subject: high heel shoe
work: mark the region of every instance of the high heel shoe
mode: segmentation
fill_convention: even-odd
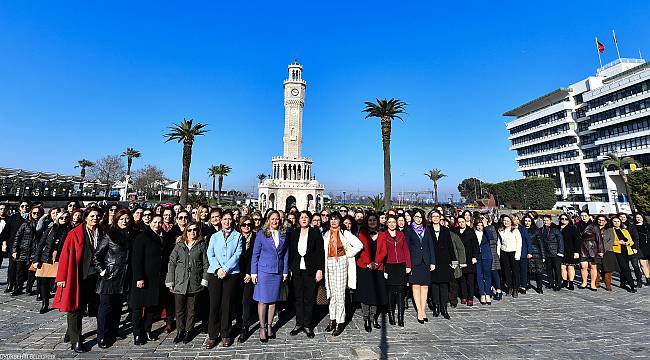
[[[269,339],[275,339],[276,337],[275,332],[274,334],[272,327],[274,327],[270,324],[268,324],[267,327],[267,335]]]
[[[268,335],[267,331],[266,326],[260,326],[260,342],[263,343],[267,343],[268,341]],[[264,334],[264,336],[261,335]]]

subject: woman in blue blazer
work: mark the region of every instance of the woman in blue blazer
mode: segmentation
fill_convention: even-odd
[[[491,297],[492,293],[491,289],[492,285],[491,279],[492,265],[493,259],[491,247],[491,239],[492,233],[488,231],[484,231],[484,225],[482,220],[478,218],[474,220],[474,229],[477,237],[480,241],[479,246],[480,253],[476,267],[476,273],[480,297],[480,303],[491,305],[492,300]]]
[[[428,290],[431,280],[431,273],[435,268],[436,260],[433,239],[429,229],[426,225],[426,220],[424,212],[417,208],[413,213],[412,218],[413,222],[404,228],[404,233],[408,244],[412,265],[412,269],[409,279],[412,289],[414,302],[416,306],[418,322],[423,323],[428,320],[425,309],[427,304]]]
[[[275,313],[275,304],[280,298],[280,290],[282,283],[287,280],[289,268],[288,243],[285,229],[280,228],[280,217],[278,212],[274,210],[267,214],[266,222],[263,228],[257,233],[251,261],[251,280],[256,285],[254,290],[253,299],[258,302],[258,312],[260,327],[260,342],[267,342],[269,338],[275,338],[272,328],[272,323]]]
[[[210,239],[207,252],[209,265],[208,272],[208,288],[210,300],[210,308],[208,326],[209,338],[205,348],[211,349],[216,345],[218,337],[221,336],[224,348],[232,345],[231,330],[231,313],[234,308],[233,300],[240,297],[235,294],[241,281],[240,274],[239,262],[243,247],[240,233],[233,229],[232,225],[233,217],[231,210],[226,210],[222,213],[221,222],[221,229],[213,234]]]

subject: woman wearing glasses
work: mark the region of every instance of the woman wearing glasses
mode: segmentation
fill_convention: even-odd
[[[576,227],[571,221],[570,217],[566,213],[559,216],[560,226],[564,243],[564,254],[561,267],[561,271],[564,287],[570,290],[574,290],[575,266],[579,263],[580,259],[581,237]]]
[[[23,294],[23,289],[27,281],[27,291],[28,295],[34,295],[33,286],[36,278],[34,271],[28,271],[30,263],[34,262],[39,236],[37,229],[37,224],[43,213],[43,208],[39,205],[33,205],[30,210],[27,218],[18,229],[14,240],[14,244],[12,252],[12,257],[16,264],[16,289],[11,293],[11,297]]]
[[[61,253],[64,241],[67,234],[72,228],[70,221],[70,214],[66,211],[62,211],[58,216],[54,223],[46,229],[41,238],[36,255],[35,265],[39,270],[43,264],[51,264],[58,263]],[[50,291],[52,287],[55,274],[50,277],[41,277],[39,290],[41,297],[42,305],[39,312],[42,314],[48,311]]]
[[[632,279],[631,269],[629,265],[630,259],[634,254],[634,241],[629,231],[623,227],[623,222],[619,216],[614,216],[611,220],[612,228],[608,230],[605,236],[613,238],[613,251],[615,254],[619,269],[621,283],[621,287],[629,292],[636,293],[635,284]]]
[[[99,305],[97,317],[97,331],[98,347],[107,348],[117,339],[122,307],[122,294],[126,293],[127,283],[129,252],[131,241],[130,227],[132,223],[130,212],[126,209],[120,209],[114,215],[111,226],[105,235],[101,238],[94,254],[94,265],[99,273],[96,291],[99,295]]]
[[[275,338],[272,327],[272,323],[275,313],[276,303],[280,298],[280,289],[282,282],[287,281],[289,268],[288,243],[286,236],[286,229],[281,228],[281,220],[280,215],[276,210],[268,212],[265,225],[257,234],[251,262],[251,280],[256,285],[253,296],[258,303],[258,314],[260,326],[260,341],[264,343],[270,338]]]
[[[253,232],[256,233],[262,229],[263,224],[262,213],[258,210],[254,210],[251,215],[253,223]]]
[[[165,284],[174,295],[177,332],[174,343],[189,343],[191,339],[191,331],[193,327],[199,296],[204,287],[208,286],[207,274],[208,268],[207,249],[204,239],[201,235],[201,225],[197,223],[190,223],[177,242],[170,256]]]
[[[253,230],[254,226],[253,220],[251,216],[245,215],[240,218],[240,228],[242,247],[242,253],[239,262],[240,271],[244,274],[243,278],[242,297],[242,305],[241,318],[239,322],[240,326],[240,335],[238,338],[238,343],[243,343],[247,338],[249,333],[249,329],[253,322],[253,315],[255,312],[255,302],[253,299],[253,294],[255,286],[251,280],[251,261],[255,242],[256,234]]]
[[[216,346],[217,340],[221,336],[223,346],[228,347],[232,345],[231,330],[231,309],[234,309],[234,299],[238,298],[236,292],[239,288],[240,274],[239,262],[242,251],[242,238],[240,233],[232,228],[233,215],[229,210],[224,210],[221,219],[221,230],[212,235],[209,243],[207,253],[209,263],[208,276],[208,289],[210,297],[210,305],[208,327],[209,338],[205,347],[210,349]]]
[[[296,315],[296,325],[290,333],[291,336],[295,336],[303,330],[310,339],[314,337],[312,318],[315,301],[317,283],[323,279],[324,265],[324,256],[323,237],[319,230],[314,228],[310,227],[310,221],[312,217],[310,211],[301,211],[298,215],[298,224],[299,228],[291,232],[289,240],[289,265],[293,282],[294,288]]]

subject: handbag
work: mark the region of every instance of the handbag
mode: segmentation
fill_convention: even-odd
[[[39,267],[36,271],[35,277],[47,278],[55,278],[57,275],[59,262],[55,262],[53,263],[42,263],[40,269]],[[52,259],[56,259],[56,255],[57,253],[55,250],[52,257]]]
[[[56,262],[52,264],[48,263],[43,263],[41,267],[42,268],[37,269],[36,272],[35,276],[37,277],[46,278],[55,278],[57,275],[59,262]]]
[[[327,296],[327,291],[323,282],[322,282],[318,284],[317,290],[316,301],[317,305],[327,305],[329,304],[329,300]]]
[[[288,301],[289,293],[288,281],[283,281],[281,284],[279,297],[278,301]]]

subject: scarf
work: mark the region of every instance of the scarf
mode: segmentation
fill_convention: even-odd
[[[417,225],[414,223],[412,223],[412,227],[413,229],[420,239],[422,239],[424,235],[425,231],[425,227],[422,225]]]

